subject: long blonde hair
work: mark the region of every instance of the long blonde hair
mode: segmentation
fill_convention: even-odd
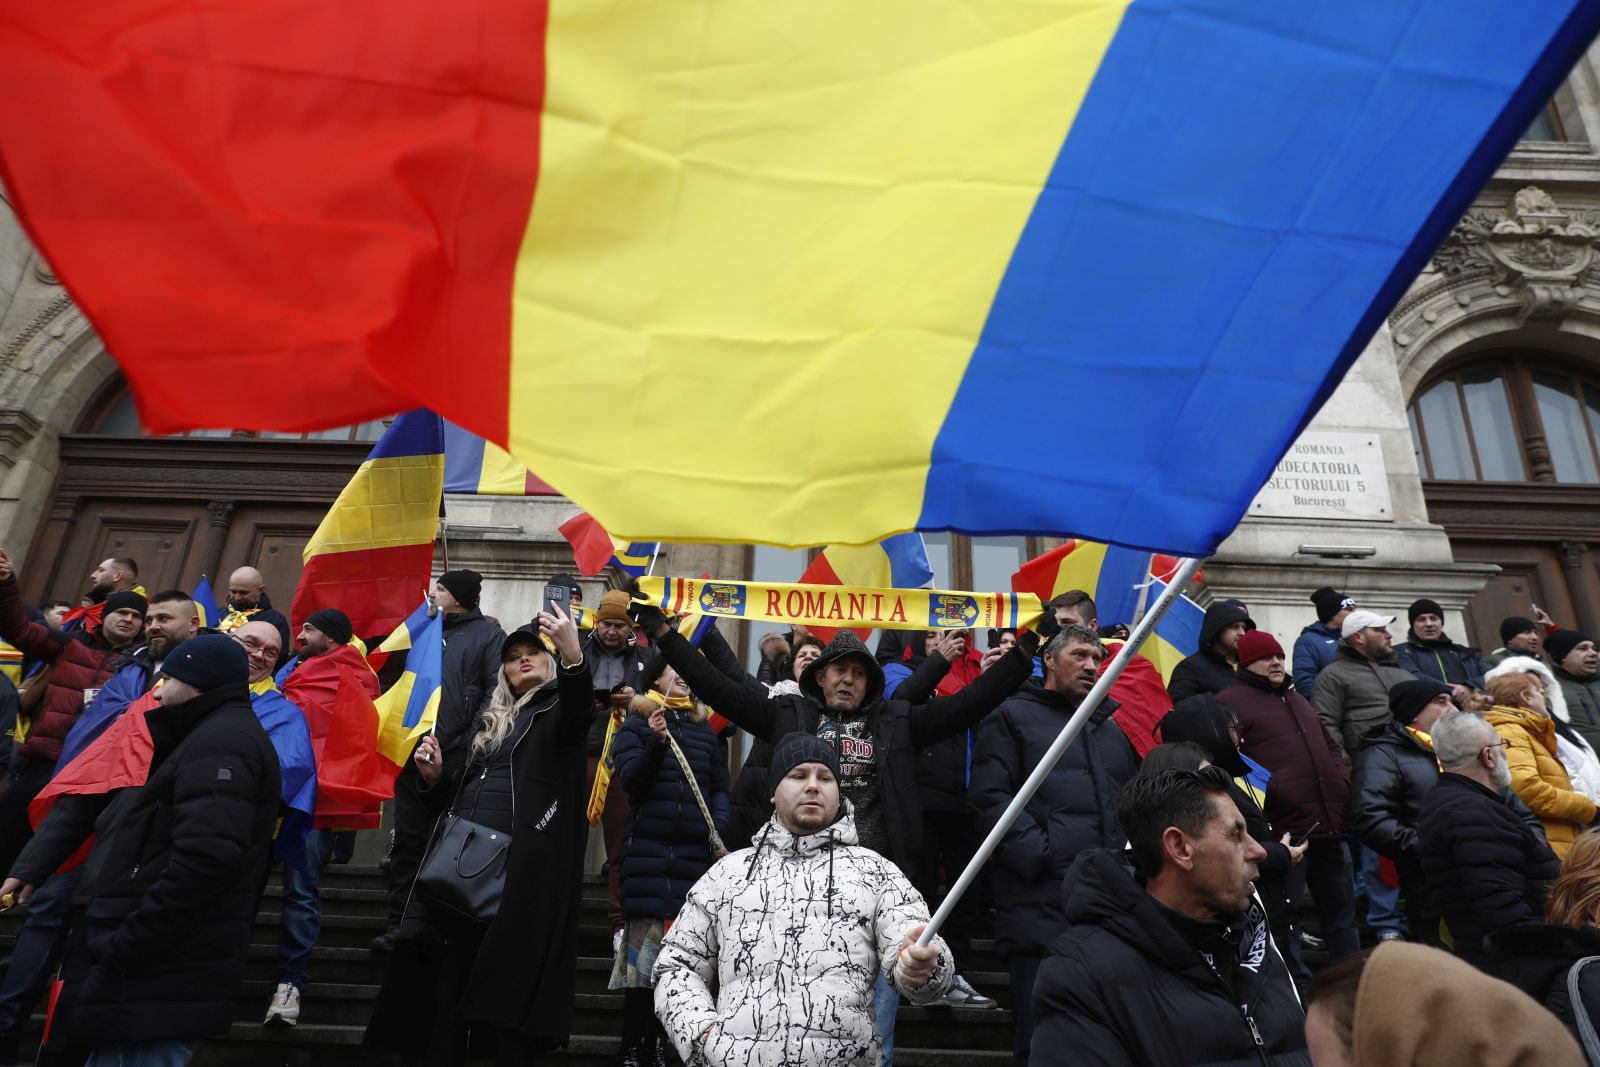
[[[555,663],[552,655],[551,672],[545,682],[530,689],[519,697],[507,682],[504,666],[499,673],[495,692],[479,716],[478,728],[471,741],[468,763],[487,762],[512,734],[517,714],[526,703],[555,679]]]

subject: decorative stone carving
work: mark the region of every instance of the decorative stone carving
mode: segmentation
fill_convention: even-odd
[[[210,524],[214,527],[225,529],[230,525],[232,516],[236,508],[235,502],[230,500],[212,500],[207,502],[206,509],[210,516]]]
[[[1500,296],[1515,295],[1521,302],[1517,322],[1561,320],[1576,306],[1582,294],[1580,277],[1595,261],[1597,231],[1589,222],[1561,210],[1547,193],[1535,186],[1526,186],[1514,193],[1503,217],[1473,211],[1463,218],[1434,258],[1436,268],[1448,278],[1459,279],[1487,273]]]
[[[1574,541],[1562,541],[1559,545],[1560,559],[1562,568],[1569,571],[1578,571],[1582,569],[1589,551],[1589,546],[1586,542]]]
[[[22,449],[39,432],[43,424],[31,413],[19,408],[0,408],[0,465],[7,467],[13,466]]]

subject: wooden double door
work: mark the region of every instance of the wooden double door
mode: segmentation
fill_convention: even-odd
[[[192,589],[204,573],[222,598],[230,571],[242,565],[255,565],[266,578],[269,594],[286,612],[300,575],[302,550],[328,508],[368,452],[368,444],[290,440],[207,438],[157,439],[84,434],[61,438],[61,470],[48,513],[34,539],[21,575],[24,595],[32,601],[57,598],[74,602],[87,590],[89,573],[102,560],[115,556],[132,557],[139,566],[141,584],[150,592],[168,588]]]
[[[1501,646],[1499,623],[1508,616],[1533,616],[1535,605],[1547,611],[1560,626],[1578,629],[1600,638],[1600,487],[1573,485],[1489,485],[1459,482],[1424,482],[1430,517],[1448,531],[1456,561],[1498,564],[1501,570],[1466,607],[1467,633],[1456,639],[1488,651]]]

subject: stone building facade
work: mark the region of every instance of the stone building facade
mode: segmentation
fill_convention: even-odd
[[[1424,594],[1445,604],[1454,636],[1493,648],[1500,617],[1545,607],[1561,622],[1600,632],[1600,268],[1600,53],[1592,49],[1390,316],[1232,536],[1208,564],[1199,600],[1235,595],[1249,604],[1257,621],[1288,643],[1313,616],[1308,594],[1331,583],[1367,606],[1398,612]],[[278,600],[286,602],[299,570],[299,549],[382,427],[375,423],[303,437],[212,431],[165,439],[140,437],[131,399],[111,358],[0,198],[0,542],[20,558],[25,591],[33,597],[77,594],[90,567],[108,555],[135,555],[149,586],[186,585],[246,562],[262,567]],[[510,623],[529,617],[547,575],[570,568],[571,554],[555,530],[576,508],[563,498],[450,498],[447,543],[450,563],[486,574],[485,609]],[[934,535],[928,541],[940,586],[960,588],[1000,586],[1020,562],[1054,543],[1046,539]],[[805,564],[805,554],[734,546],[669,546],[659,570],[793,581]],[[233,395],[217,398],[219,428],[244,421],[251,389],[242,382]]]

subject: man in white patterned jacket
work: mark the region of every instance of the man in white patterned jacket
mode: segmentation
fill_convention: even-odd
[[[871,1067],[879,1062],[880,1042],[874,1022],[874,982],[880,970],[894,988],[914,1004],[932,1003],[946,991],[953,974],[952,956],[941,938],[920,949],[914,944],[929,918],[924,899],[891,861],[858,844],[848,802],[840,799],[835,750],[813,735],[792,733],[775,747],[769,777],[776,812],[747,848],[722,858],[693,888],[663,944],[654,973],[656,1013],[685,1063],[693,1067],[765,1067],[798,1063],[844,1067]]]

